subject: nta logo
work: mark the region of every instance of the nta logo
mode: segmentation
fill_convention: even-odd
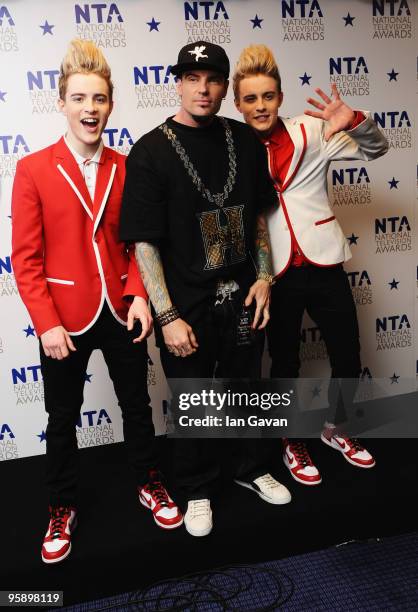
[[[6,435],[10,438],[8,439],[13,439],[16,437],[15,436],[8,424],[2,424],[0,428],[0,441],[3,441]]]
[[[155,65],[151,66],[144,66],[140,68],[136,66],[134,68],[134,77],[135,85],[145,84],[148,85],[149,83],[158,84],[166,84],[170,82],[176,80],[174,76],[171,72],[171,67],[170,65],[166,67],[162,65]]]
[[[290,0],[288,1],[282,0],[282,18],[290,17],[291,18],[301,18],[324,17],[322,12],[318,0]]]
[[[398,331],[411,328],[408,318],[406,314],[400,315],[393,315],[381,318],[376,318],[376,333],[382,332],[393,331]]]
[[[11,15],[7,7],[5,6],[0,6],[0,26],[3,26],[3,21],[6,21],[9,26],[14,26],[15,24]]]
[[[0,135],[0,156],[2,153],[6,155],[11,154],[18,154],[22,152],[30,153],[30,150],[22,134],[17,134],[16,136],[10,135]]]
[[[363,56],[359,56],[358,58],[350,56],[351,57],[343,57],[329,58],[329,63],[330,75],[338,74],[341,75],[342,73],[347,74],[368,74],[368,70],[366,62]]]
[[[367,171],[365,167],[359,168],[343,168],[338,170],[334,169],[332,172],[332,186],[343,185],[347,184],[352,185],[357,184],[370,183],[370,180]]]
[[[45,88],[52,89],[56,89],[58,85],[59,70],[55,69],[53,70],[45,70],[43,71],[39,70],[35,72],[27,71],[27,77],[28,87],[31,92],[35,88],[41,90]]]
[[[365,285],[371,286],[371,281],[367,271],[363,270],[364,271],[354,271],[346,272],[349,281],[352,288],[357,287],[361,287]]]
[[[4,259],[0,258],[0,274],[6,273],[7,274],[12,274],[13,272],[12,268],[11,257],[7,255]]]
[[[394,16],[411,15],[407,0],[373,0],[373,16],[386,16],[384,15]]]
[[[184,2],[184,10],[185,20],[187,21],[191,19],[196,20],[202,19],[207,20],[218,20],[219,18],[227,20],[229,17],[223,2],[219,1],[218,2],[210,1],[202,1],[196,2]]]
[[[404,111],[388,111],[379,113],[377,112],[374,113],[374,120],[379,127],[384,128],[394,128],[411,127],[411,123],[407,111],[403,110]]]
[[[75,5],[75,11],[76,23],[79,24],[83,21],[90,24],[95,15],[98,23],[112,23],[114,19],[119,22],[123,22],[122,16],[116,4],[117,3],[111,3],[108,9],[106,4],[99,3],[101,4],[93,4]]]
[[[94,410],[82,412],[77,423],[77,427],[81,428],[84,427],[90,427],[99,426],[103,424],[103,422],[108,423],[112,423],[111,419],[105,409],[98,410],[100,411]],[[97,415],[94,420],[94,415]]]
[[[396,216],[385,218],[375,219],[375,234],[378,235],[381,233],[386,234],[388,231],[392,233],[402,233],[406,231],[411,231],[411,229],[407,218],[405,215],[401,217]]]
[[[133,146],[133,141],[129,132],[127,128],[122,128],[120,131],[116,128],[106,128],[103,133],[108,136],[108,147],[122,147],[126,145]]]

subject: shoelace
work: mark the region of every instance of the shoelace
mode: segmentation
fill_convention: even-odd
[[[152,495],[157,501],[158,505],[168,505],[169,501],[167,492],[164,487],[160,481],[149,482],[149,490]]]
[[[210,506],[208,501],[206,500],[198,500],[192,502],[192,513],[193,517],[204,516],[209,514],[209,510]]]
[[[66,515],[70,514],[70,509],[66,507],[60,507],[58,508],[52,509],[51,514],[51,521],[52,519],[51,528],[51,535],[52,539],[56,539],[61,537],[62,533],[65,528],[65,524],[66,520],[65,519]]]
[[[344,439],[356,452],[361,451],[365,450],[364,449],[357,438],[352,438],[344,437]]]
[[[257,479],[257,480],[268,488],[271,489],[276,488],[278,484],[276,480],[269,474],[268,473]]]
[[[295,456],[298,462],[302,464],[304,467],[312,464],[309,454],[307,450],[305,442],[294,442],[289,445],[291,451]]]

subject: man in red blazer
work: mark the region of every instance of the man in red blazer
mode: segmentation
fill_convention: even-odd
[[[102,144],[101,136],[112,109],[113,86],[109,67],[102,53],[89,41],[73,40],[61,66],[59,85],[59,105],[68,122],[67,134],[55,144],[24,158],[18,163],[12,196],[13,240],[12,262],[20,294],[30,314],[40,340],[41,365],[44,382],[45,406],[48,415],[46,456],[47,478],[50,500],[50,522],[42,547],[42,560],[47,563],[57,563],[69,555],[71,548],[71,534],[76,524],[77,442],[75,426],[79,418],[88,361],[93,350],[101,348],[122,410],[124,437],[137,482],[140,503],[152,510],[155,522],[166,530],[182,525],[183,517],[162,484],[156,465],[155,436],[147,387],[147,351],[145,339],[152,330],[152,319],[148,311],[147,295],[137,268],[134,254],[118,238],[119,213],[125,174],[125,158]]]

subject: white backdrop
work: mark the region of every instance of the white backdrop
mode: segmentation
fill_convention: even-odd
[[[413,381],[417,373],[418,261],[415,236],[418,169],[414,133],[417,91],[416,0],[286,0],[199,2],[135,0],[95,3],[0,0],[0,391],[0,461],[44,453],[46,418],[43,407],[43,386],[39,365],[38,342],[28,315],[18,295],[10,260],[11,240],[10,199],[16,160],[57,140],[65,129],[65,120],[56,110],[58,68],[70,39],[77,36],[94,40],[103,50],[113,70],[116,103],[104,137],[105,144],[127,154],[133,142],[174,113],[177,103],[174,80],[167,67],[176,62],[179,47],[200,38],[224,45],[233,66],[242,48],[251,43],[263,42],[273,48],[280,66],[285,97],[281,113],[287,116],[302,113],[315,85],[326,89],[329,82],[334,80],[349,103],[358,109],[371,109],[390,142],[390,153],[373,163],[351,162],[333,164],[329,177],[329,190],[334,209],[352,246],[353,257],[346,267],[357,304],[361,331],[363,375],[387,380],[390,392],[396,391],[396,376]],[[122,440],[121,418],[100,352],[93,354],[86,375],[85,399],[78,429],[79,445],[83,447]],[[306,318],[302,336],[303,376],[315,377],[329,373],[326,352],[315,325]],[[149,387],[159,431],[165,426],[162,411],[166,389],[157,351],[150,340]],[[224,115],[238,118],[230,92],[221,110]]]

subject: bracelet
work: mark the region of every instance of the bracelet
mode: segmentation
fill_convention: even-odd
[[[265,272],[259,272],[257,276],[257,280],[264,280],[268,282],[271,287],[275,282],[274,277],[274,276]]]
[[[175,306],[173,306],[168,309],[160,313],[155,315],[155,319],[161,328],[166,325],[179,318],[180,318],[179,312]]]

